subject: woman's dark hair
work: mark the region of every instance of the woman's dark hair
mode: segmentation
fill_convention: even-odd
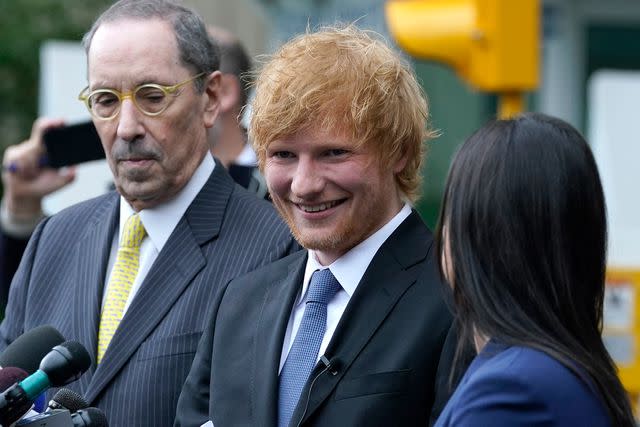
[[[474,133],[462,146],[454,159],[447,180],[437,233],[438,256],[448,262],[459,337],[458,354],[472,339],[475,332],[510,345],[527,346],[544,352],[556,359],[598,391],[608,410],[613,426],[634,425],[628,398],[617,376],[614,364],[603,344],[601,336],[607,232],[604,196],[596,164],[588,145],[578,131],[564,121],[540,114],[524,114],[513,119],[493,121]],[[443,254],[446,238],[449,250]]]

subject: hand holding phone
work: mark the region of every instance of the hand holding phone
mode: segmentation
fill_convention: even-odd
[[[74,168],[58,170],[48,167],[46,148],[43,142],[43,136],[49,129],[60,128],[65,124],[61,119],[40,118],[34,122],[30,138],[22,143],[10,146],[4,152],[2,180],[4,185],[3,201],[7,213],[12,221],[27,222],[42,215],[41,201],[44,196],[53,192],[73,181],[75,174]]]
[[[21,152],[12,156],[15,160],[5,158],[3,165],[4,170],[13,173],[20,173],[24,175],[33,175],[38,168],[49,167],[57,169],[63,167],[105,158],[105,154],[95,127],[91,121],[65,126],[57,122],[49,121],[43,130],[36,130],[39,126],[37,120],[31,138],[23,143],[13,147],[12,150]]]
[[[100,139],[93,123],[90,121],[67,126],[51,128],[47,130],[43,133],[43,139],[46,150],[46,163],[49,167],[56,168],[72,165],[105,158],[105,154]]]

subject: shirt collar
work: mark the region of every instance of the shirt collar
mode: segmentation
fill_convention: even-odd
[[[329,268],[347,294],[351,297],[355,291],[364,274],[372,260],[382,245],[405,219],[410,215],[411,211],[410,205],[405,203],[401,210],[388,222],[373,234],[343,255],[328,266],[322,266],[318,261],[314,250],[308,250],[308,254],[302,290],[296,305],[303,303],[311,277],[314,271]]]
[[[139,212],[140,218],[144,226],[148,236],[156,250],[160,252],[180,220],[197,195],[205,185],[216,165],[211,154],[208,151],[201,163],[195,171],[191,178],[183,188],[174,198],[167,202],[150,209],[145,209]],[[119,242],[126,220],[136,212],[121,195],[119,229]]]

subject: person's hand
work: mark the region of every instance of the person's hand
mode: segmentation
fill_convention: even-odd
[[[40,118],[34,122],[30,138],[22,143],[8,147],[4,152],[2,179],[4,187],[3,203],[11,217],[21,221],[27,221],[42,215],[42,198],[70,183],[75,177],[75,171],[72,167],[58,170],[40,166],[45,152],[42,136],[45,130],[65,125],[62,119],[56,119]]]

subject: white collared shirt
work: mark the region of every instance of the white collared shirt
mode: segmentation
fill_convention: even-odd
[[[139,212],[141,221],[147,233],[140,247],[140,259],[138,272],[127,300],[124,310],[126,312],[154,262],[187,209],[208,180],[215,167],[215,163],[211,154],[207,153],[191,178],[172,200],[151,209],[145,209]],[[112,244],[108,267],[109,273],[105,279],[104,296],[106,294],[112,269],[116,259],[121,233],[128,218],[135,213],[133,209],[123,197],[121,197],[120,208],[119,227]]]
[[[312,274],[317,270],[329,268],[342,287],[327,305],[327,323],[325,332],[316,361],[323,355],[334,333],[338,323],[359,283],[373,258],[383,244],[399,226],[411,214],[411,207],[406,203],[399,212],[387,223],[377,231],[328,266],[322,266],[317,260],[314,250],[308,250],[308,254],[304,277],[300,294],[295,302],[285,335],[282,350],[279,371],[280,373],[293,343],[293,338],[297,334],[304,312],[309,284]]]

